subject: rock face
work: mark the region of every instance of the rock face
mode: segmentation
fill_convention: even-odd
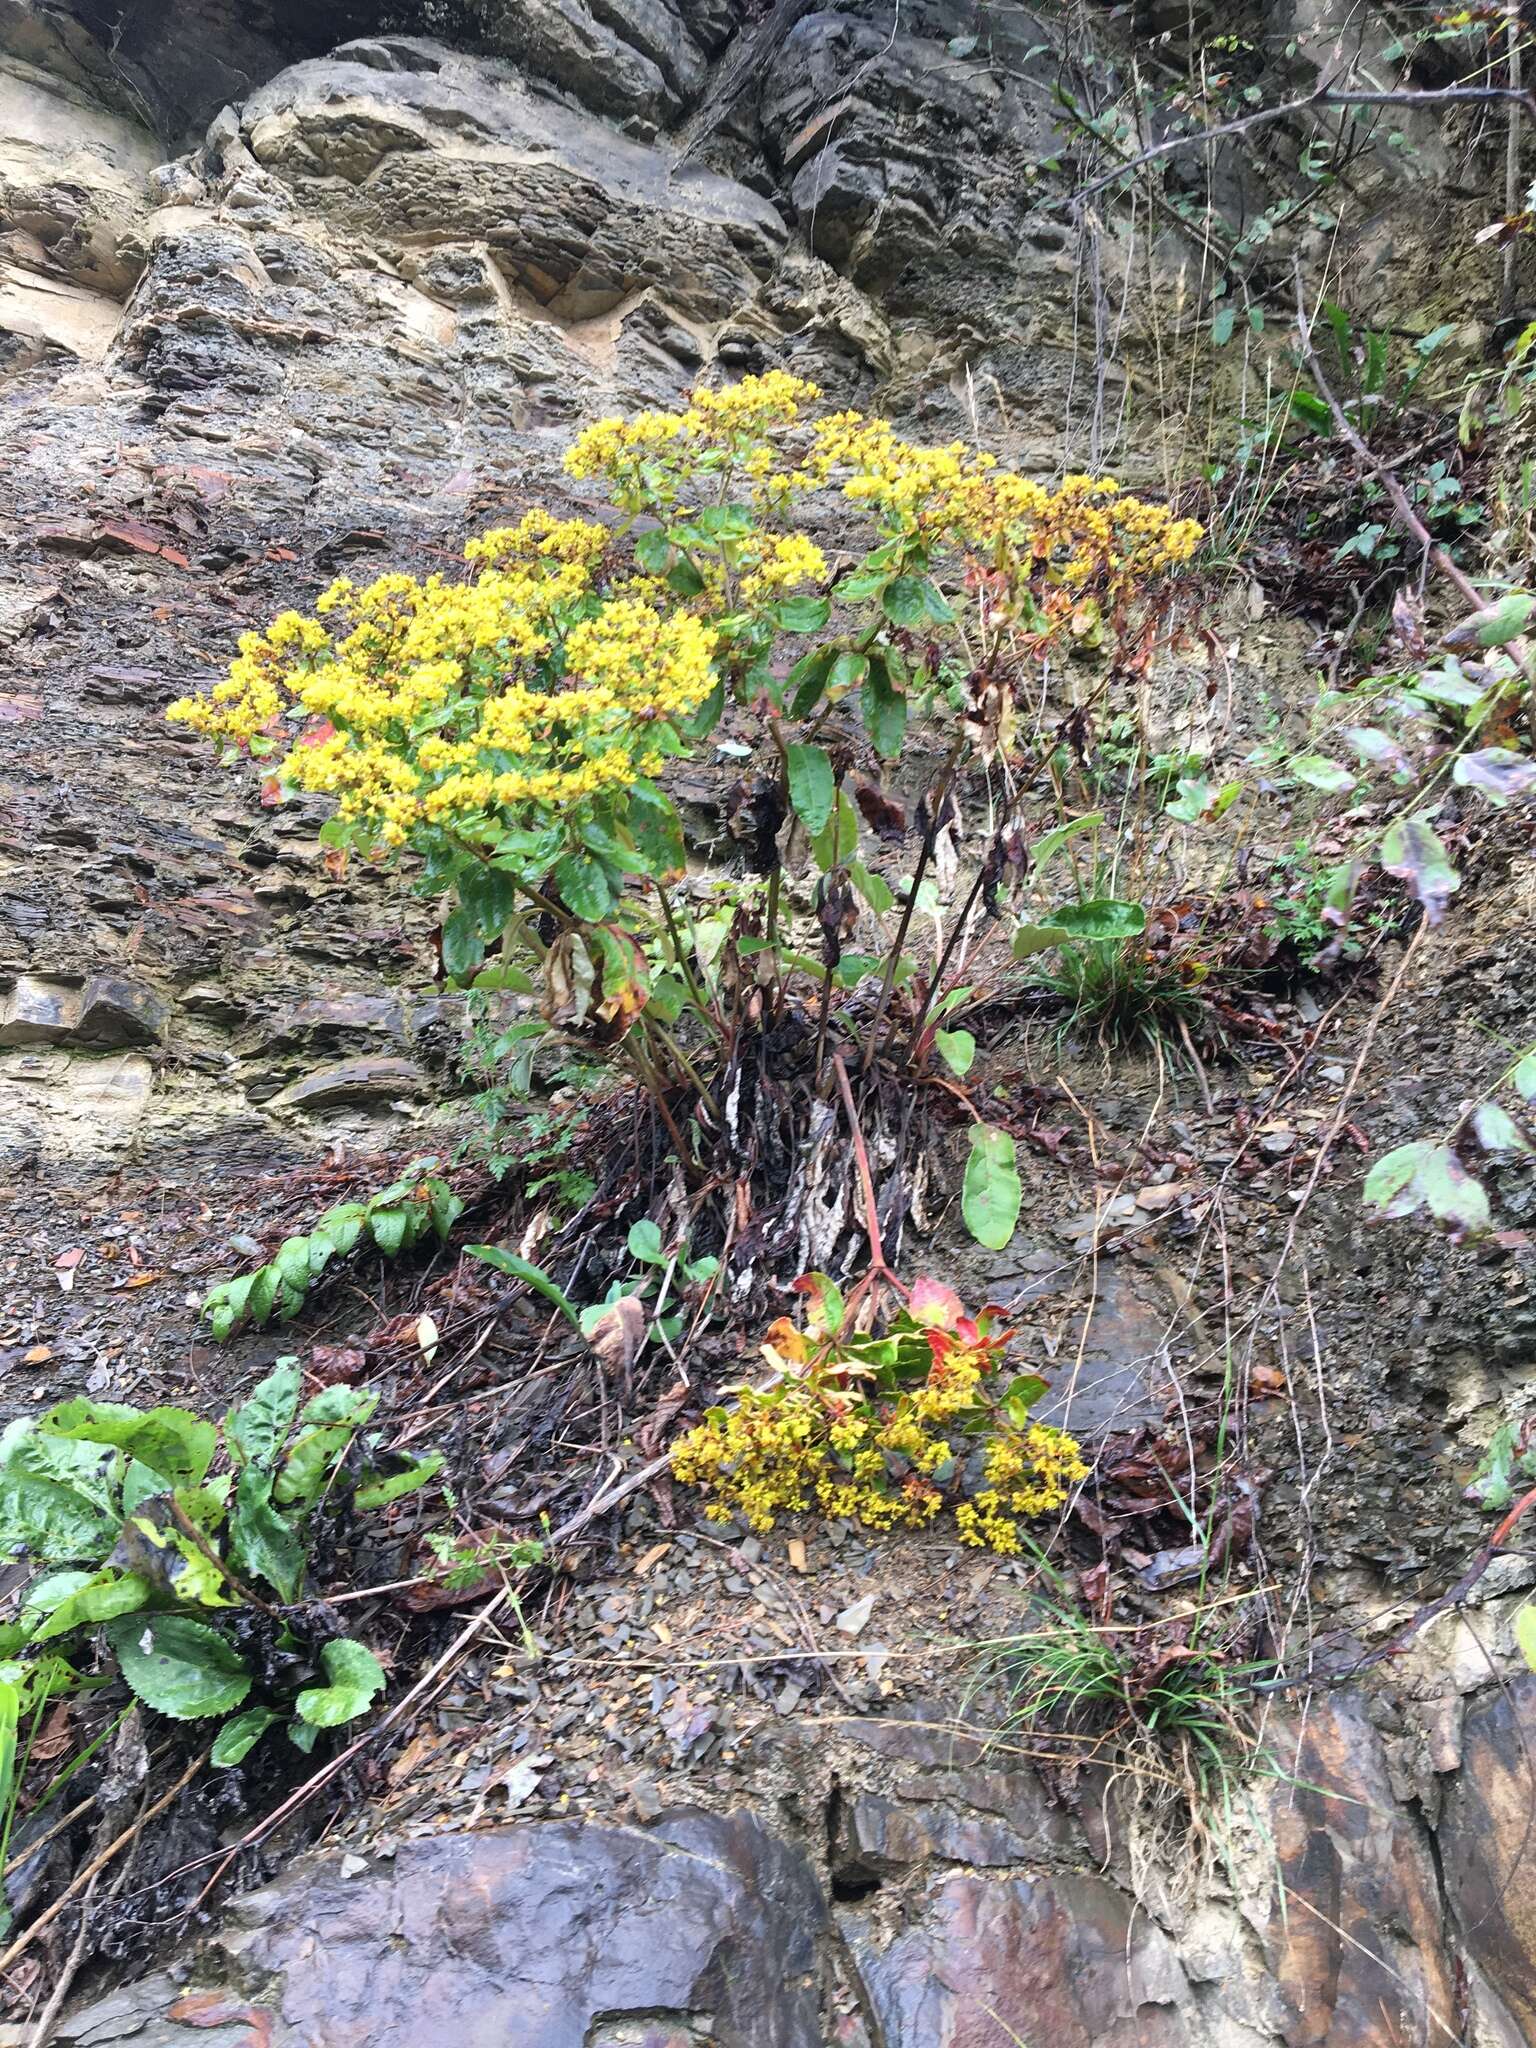
[[[80,2048],[252,2048],[482,2048],[910,2048],[991,2048],[1008,2039],[1072,2048],[1382,2048],[1470,2040],[1482,2048],[1516,2048],[1529,2039],[1536,1940],[1519,1875],[1530,1786],[1512,1762],[1536,1725],[1536,1687],[1517,1686],[1468,1717],[1468,1771],[1440,1833],[1461,1929],[1447,1923],[1427,1830],[1393,1798],[1384,1747],[1360,1698],[1322,1698],[1304,1723],[1272,1731],[1281,1774],[1249,1779],[1255,1839],[1286,1896],[1261,1923],[1228,1876],[1216,1871],[1171,1913],[1136,1893],[1117,1844],[1095,1857],[1080,1824],[1029,1770],[944,1725],[940,1707],[890,1719],[803,1724],[779,1762],[794,1793],[773,1823],[762,1814],[672,1813],[643,1828],[555,1820],[408,1842],[383,1861],[336,1850],[299,1862],[273,1885],[232,1905],[221,1929],[186,1966],[81,2008],[56,2037]]]

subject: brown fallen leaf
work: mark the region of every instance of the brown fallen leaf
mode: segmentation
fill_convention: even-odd
[[[643,1302],[638,1295],[625,1295],[613,1302],[593,1327],[588,1340],[606,1375],[628,1374],[644,1342],[648,1318]]]

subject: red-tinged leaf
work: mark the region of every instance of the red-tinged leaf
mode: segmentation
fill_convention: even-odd
[[[951,1328],[963,1317],[963,1303],[957,1292],[945,1284],[928,1277],[919,1277],[913,1284],[907,1306],[913,1320],[928,1326]]]
[[[263,779],[260,786],[259,801],[262,808],[275,808],[281,806],[284,801],[283,789],[280,779],[274,774]]]

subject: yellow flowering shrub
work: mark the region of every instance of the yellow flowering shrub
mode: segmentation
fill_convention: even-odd
[[[781,370],[697,391],[678,409],[598,421],[579,436],[565,459],[573,480],[603,487],[620,523],[535,512],[468,542],[464,574],[337,579],[306,614],[286,610],[262,633],[243,634],[226,677],[170,707],[170,719],[265,762],[277,788],[335,800],[322,838],[334,849],[418,854],[417,887],[457,901],[441,927],[444,971],[542,995],[546,1020],[615,1038],[670,1025],[700,994],[661,891],[684,861],[679,821],[655,778],[713,726],[730,695],[770,728],[780,788],[777,817],[795,809],[822,869],[842,869],[877,910],[890,892],[856,860],[857,818],[828,750],[786,729],[846,702],[880,758],[900,755],[914,704],[947,701],[959,714],[953,760],[1008,751],[1024,707],[1036,704],[1026,671],[1057,634],[1133,617],[1139,598],[1193,551],[1200,529],[1099,479],[1069,477],[1052,490],[961,444],[930,449],[902,440],[888,422],[851,412],[817,417],[818,387]],[[877,530],[876,543],[837,581],[824,549],[793,522],[810,498],[846,502]],[[681,1072],[665,1042],[650,1045],[648,1072]],[[849,617],[830,632],[833,593]],[[779,857],[769,830],[764,873]]]
[[[968,1318],[956,1293],[932,1280],[918,1280],[887,1333],[879,1337],[843,1331],[842,1297],[824,1275],[809,1275],[799,1284],[815,1301],[804,1328],[785,1317],[770,1327],[763,1350],[776,1375],[768,1387],[739,1389],[734,1407],[715,1407],[672,1448],[672,1472],[707,1495],[706,1516],[721,1523],[739,1519],[758,1532],[773,1529],[779,1514],[813,1511],[880,1529],[924,1527],[950,1504],[961,1541],[1010,1555],[1021,1550],[1019,1522],[1059,1509],[1088,1470],[1076,1440],[1062,1430],[1029,1421],[1030,1408],[1046,1385],[1038,1376],[1006,1376],[1002,1368],[1009,1332],[997,1329],[993,1310]]]

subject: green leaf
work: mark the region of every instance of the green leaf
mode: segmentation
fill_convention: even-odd
[[[876,754],[886,759],[899,757],[905,736],[908,714],[908,700],[893,684],[888,662],[883,657],[869,660],[861,694],[863,721]]]
[[[1424,908],[1429,924],[1438,923],[1450,894],[1459,888],[1460,879],[1437,835],[1422,819],[1397,820],[1384,835],[1379,854],[1387,873],[1408,881]]]
[[[1364,1182],[1363,1199],[1389,1217],[1401,1217],[1424,1207],[1456,1237],[1484,1234],[1492,1223],[1486,1189],[1467,1172],[1451,1147],[1420,1139],[1388,1153],[1372,1167]]]
[[[273,1490],[276,1501],[284,1505],[313,1506],[329,1483],[333,1470],[345,1454],[355,1433],[355,1427],[350,1425],[308,1427],[303,1430],[291,1446],[276,1477]]]
[[[665,530],[657,527],[640,533],[635,538],[634,553],[637,566],[644,574],[661,576],[666,570],[673,548]]]
[[[638,1221],[630,1227],[627,1237],[627,1247],[632,1257],[646,1263],[663,1267],[667,1262],[661,1230],[653,1220],[646,1218]]]
[[[1066,822],[1045,833],[1036,844],[1032,853],[1032,868],[1035,875],[1040,875],[1051,860],[1074,835],[1095,828],[1104,822],[1104,812],[1095,812]]]
[[[1536,604],[1536,597],[1524,591],[1513,591],[1461,620],[1443,636],[1443,644],[1455,650],[1473,647],[1490,648],[1505,645],[1525,632]]]
[[[817,1269],[799,1276],[793,1284],[796,1291],[809,1297],[812,1305],[808,1320],[811,1327],[834,1337],[841,1331],[845,1318],[845,1304],[842,1292],[829,1276]]]
[[[614,897],[607,872],[599,861],[586,854],[570,853],[556,863],[552,872],[554,884],[564,905],[573,917],[584,922],[600,922],[613,907]]]
[[[1364,1200],[1390,1216],[1408,1214],[1421,1203],[1414,1186],[1421,1168],[1436,1148],[1432,1140],[1418,1140],[1392,1150],[1375,1163],[1368,1172],[1362,1190]]]
[[[149,1600],[151,1592],[150,1584],[137,1574],[105,1569],[93,1575],[86,1575],[84,1581],[60,1599],[43,1621],[33,1632],[32,1641],[39,1642],[52,1639],[80,1627],[92,1626],[139,1609]]]
[[[571,1303],[557,1285],[542,1269],[523,1258],[502,1248],[485,1245],[466,1246],[466,1254],[481,1260],[507,1275],[519,1279],[553,1304],[575,1326],[579,1328],[579,1318]]]
[[[1211,332],[1213,344],[1218,347],[1223,347],[1231,340],[1235,324],[1235,307],[1228,301],[1218,308],[1211,322]]]
[[[302,1373],[297,1359],[279,1359],[271,1373],[261,1380],[244,1403],[230,1413],[225,1425],[226,1444],[238,1462],[270,1468],[294,1421],[302,1388]]]
[[[314,1234],[322,1236],[333,1245],[339,1256],[352,1252],[358,1242],[366,1221],[368,1207],[362,1202],[350,1202],[338,1205],[320,1218]]]
[[[1038,925],[1024,922],[1017,927],[1011,943],[1012,956],[1017,960],[1024,961],[1063,943],[1071,936],[1062,925]]]
[[[1328,793],[1345,793],[1356,788],[1357,778],[1339,763],[1317,754],[1306,754],[1294,758],[1289,764],[1290,773],[1302,782]]]
[[[440,1452],[420,1456],[403,1454],[400,1468],[385,1475],[372,1477],[356,1488],[353,1504],[359,1509],[367,1511],[381,1508],[427,1484],[444,1467],[445,1457]]]
[[[974,1060],[976,1049],[976,1040],[968,1030],[957,1029],[952,1031],[939,1030],[935,1031],[935,1044],[941,1056],[956,1075],[961,1078],[968,1072]]]
[[[861,685],[871,666],[871,658],[868,653],[855,650],[847,650],[836,653],[829,672],[828,687],[848,691]]]
[[[194,1719],[227,1713],[243,1701],[251,1686],[251,1676],[231,1645],[212,1628],[182,1616],[166,1614],[120,1618],[106,1624],[106,1633],[130,1688],[150,1707],[172,1719]]]
[[[1472,1128],[1479,1144],[1485,1151],[1496,1154],[1506,1152],[1529,1154],[1536,1150],[1527,1134],[1508,1112],[1496,1103],[1484,1101],[1474,1109],[1471,1120]]]
[[[15,1556],[24,1548],[41,1562],[74,1563],[99,1561],[113,1546],[120,1524],[73,1489],[14,1469],[0,1470],[0,1556]]]
[[[269,1469],[252,1464],[240,1473],[229,1525],[230,1559],[242,1577],[259,1576],[271,1586],[282,1603],[289,1606],[298,1600],[307,1562],[305,1544],[270,1502],[274,1476]]]
[[[239,1764],[268,1729],[283,1717],[270,1707],[257,1705],[226,1722],[215,1739],[210,1752],[210,1762],[214,1767],[225,1768]]]
[[[333,1727],[361,1716],[388,1681],[378,1659],[362,1644],[344,1636],[326,1643],[320,1655],[330,1685],[301,1691],[295,1703],[296,1715],[314,1727]]]
[[[881,594],[881,605],[886,617],[895,625],[910,628],[923,624],[928,616],[928,603],[924,579],[911,575],[899,575],[888,581]]]
[[[1293,413],[1308,426],[1325,435],[1331,435],[1333,428],[1333,418],[1329,407],[1323,399],[1309,391],[1297,390],[1291,393],[1290,406]]]
[[[705,587],[703,578],[699,570],[688,559],[678,558],[666,573],[666,581],[673,591],[686,599],[699,595]]]
[[[812,840],[812,851],[822,871],[826,873],[850,860],[858,849],[858,816],[854,806],[843,791],[838,790],[835,806],[825,826]]]
[[[639,784],[631,791],[626,822],[638,850],[651,874],[657,876],[684,867],[686,857],[682,827],[675,806],[662,792],[647,784]]]
[[[1017,1171],[1015,1141],[1005,1130],[974,1124],[969,1135],[971,1148],[964,1175],[961,1213],[974,1239],[990,1250],[1002,1250],[1012,1239],[1022,1204],[1022,1185]]]
[[[830,758],[822,748],[798,742],[787,749],[788,792],[792,809],[813,838],[823,830],[832,814],[837,795],[836,785]]]
[[[397,1256],[413,1236],[411,1213],[403,1208],[381,1208],[370,1212],[367,1218],[367,1227],[378,1249],[387,1256]]]
[[[441,930],[441,950],[444,973],[455,980],[462,980],[475,974],[484,961],[485,949],[474,914],[467,908],[459,907],[444,920]]]
[[[51,1409],[37,1423],[41,1433],[121,1448],[174,1485],[198,1486],[205,1475],[217,1444],[216,1426],[181,1408],[163,1407],[143,1411],[124,1404],[97,1402],[78,1396]]]
[[[805,718],[813,711],[825,692],[838,657],[834,647],[822,646],[811,651],[794,664],[786,679],[786,689],[794,693],[790,702],[790,715],[797,719]]]
[[[887,914],[894,909],[895,899],[893,893],[883,878],[869,869],[861,861],[850,861],[848,868],[849,878],[857,892],[877,915]]]
[[[1062,907],[1052,914],[1054,924],[1073,938],[1095,942],[1119,940],[1136,936],[1146,929],[1146,913],[1144,904],[1110,898],[1098,898]]]
[[[1453,769],[1455,783],[1480,789],[1497,806],[1536,789],[1536,760],[1518,750],[1494,746],[1458,758]]]
[[[830,617],[830,601],[824,596],[802,594],[785,598],[772,608],[771,616],[783,631],[796,634],[818,631],[825,627]]]
[[[1526,1103],[1536,1102],[1536,1049],[1527,1052],[1514,1067],[1511,1076],[1512,1084]]]

